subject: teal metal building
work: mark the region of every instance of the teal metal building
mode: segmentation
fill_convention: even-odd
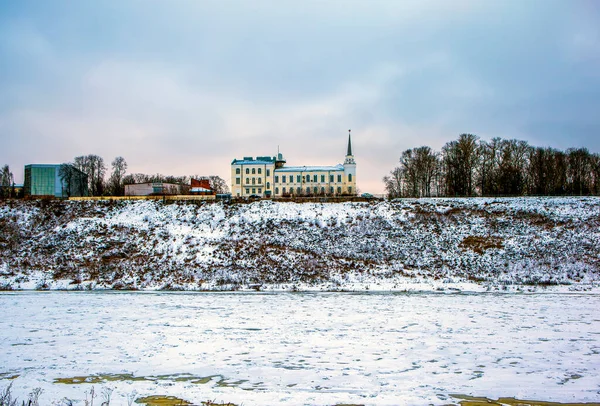
[[[70,165],[66,165],[61,177],[61,164],[31,164],[25,166],[24,183],[23,187],[25,196],[51,196],[61,198],[84,196],[88,196],[88,180],[87,175]]]

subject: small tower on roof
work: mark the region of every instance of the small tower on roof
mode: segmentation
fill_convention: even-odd
[[[276,157],[275,158],[275,167],[276,169],[281,168],[285,165],[286,161],[281,152],[280,154],[279,147],[278,145],[278,152]]]
[[[351,142],[351,129],[349,129],[348,132],[349,132],[348,141],[347,152],[344,163],[345,165],[348,164],[355,164],[354,155],[353,157]]]

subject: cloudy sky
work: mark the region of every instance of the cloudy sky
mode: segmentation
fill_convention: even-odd
[[[600,0],[410,1],[214,0],[151,0],[53,1],[0,0],[0,164],[9,164],[20,183],[26,163],[62,163],[84,154],[98,154],[109,163],[119,154],[127,160],[130,172],[188,175],[218,175],[229,181],[230,160],[251,155],[274,155],[279,147],[290,165],[337,164],[344,160],[348,128],[352,130],[360,191],[382,193],[381,178],[396,165],[402,150],[427,144],[437,150],[466,131],[487,139],[496,137],[525,139],[534,145],[562,148],[583,146],[600,153]]]

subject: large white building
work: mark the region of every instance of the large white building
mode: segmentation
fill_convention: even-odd
[[[267,156],[251,157],[245,157],[241,159],[234,159],[231,164],[231,189],[233,197],[247,197],[251,196],[270,197],[297,196],[323,196],[356,195],[356,163],[352,152],[351,137],[349,132],[347,152],[344,163],[333,166],[285,166],[286,161],[280,152],[274,157]]]

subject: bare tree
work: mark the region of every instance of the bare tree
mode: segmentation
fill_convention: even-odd
[[[523,194],[525,189],[525,178],[528,160],[527,160],[529,148],[528,144],[524,141],[514,140],[502,140],[500,144],[499,161],[497,170],[498,184],[499,187],[496,194],[507,196],[519,196]]]
[[[209,176],[209,178],[210,184],[213,190],[216,194],[224,194],[229,193],[229,188],[226,181],[220,177],[218,176]]]
[[[537,147],[531,149],[529,153],[529,159],[528,184],[527,191],[529,195],[550,195],[550,189],[552,172],[548,170],[548,162],[551,156],[551,150],[546,148]]]
[[[124,179],[127,168],[127,164],[124,158],[118,155],[111,164],[112,166],[112,173],[109,180],[108,184],[109,188],[109,193],[114,196],[122,196],[124,193]]]
[[[443,148],[443,163],[446,177],[445,181],[446,187],[446,194],[452,196],[472,196],[475,191],[474,185],[475,181],[475,175],[479,159],[478,150],[478,136],[471,134],[461,134],[458,140],[447,143]]]
[[[427,146],[423,146],[416,149],[415,150],[416,170],[417,174],[418,194],[419,197],[429,197],[432,195],[431,190],[434,177],[439,168],[438,159],[438,154],[433,152],[431,148]]]
[[[431,148],[427,146],[423,146],[418,148],[405,150],[400,159],[400,164],[401,176],[403,180],[403,191],[401,194],[408,197],[430,197],[432,194],[432,188],[434,184],[435,177],[439,169],[438,154],[433,152]]]
[[[570,194],[579,195],[585,195],[589,194],[592,186],[592,181],[590,161],[590,152],[585,148],[571,148],[567,150],[568,164],[568,168],[567,189]]]
[[[493,138],[490,142],[481,141],[479,145],[479,149],[478,153],[480,157],[480,162],[478,174],[479,184],[479,191],[482,196],[496,195],[497,191],[498,163],[501,138]]]
[[[592,194],[596,195],[600,195],[600,154],[593,154],[590,159],[590,164],[592,179]]]
[[[82,172],[88,175],[88,187],[89,193],[93,196],[99,196],[103,194],[104,188],[104,178],[106,171],[106,167],[103,158],[97,155],[90,154],[86,156],[79,156],[74,159],[73,165]]]
[[[14,178],[12,173],[10,170],[9,165],[4,165],[0,171],[0,197],[12,197],[13,193],[14,183]]]
[[[413,149],[408,149],[403,152],[400,159],[400,168],[402,172],[402,176],[404,181],[404,192],[403,196],[412,197],[418,197],[418,191],[419,187],[418,180],[418,170],[415,156],[416,156]]]
[[[383,181],[385,186],[385,190],[387,195],[390,199],[401,197],[403,194],[403,172],[398,166],[391,171],[389,175],[383,177]]]

